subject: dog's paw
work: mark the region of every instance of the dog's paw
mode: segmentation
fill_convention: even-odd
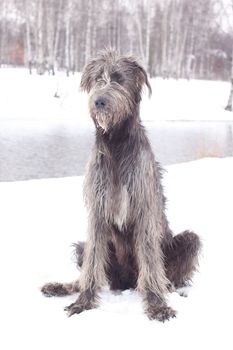
[[[78,314],[86,310],[89,310],[97,307],[98,305],[97,300],[97,296],[96,298],[95,294],[91,294],[89,290],[86,291],[81,293],[76,301],[70,305],[65,308],[65,310],[67,313],[69,317],[75,314]]]
[[[92,309],[96,307],[96,305],[95,304],[91,302],[85,303],[84,304],[79,302],[79,300],[76,301],[63,309],[67,312],[68,317],[69,317],[75,314],[79,314],[83,312],[84,311]]]
[[[161,322],[165,322],[165,321],[176,317],[176,311],[174,310],[170,307],[166,306],[162,306],[152,305],[154,306],[150,306],[146,311],[146,313],[149,319],[151,320],[155,320],[155,319]]]
[[[75,314],[78,314],[86,310],[84,306],[85,305],[78,304],[80,303],[74,302],[76,303],[73,303],[63,309],[67,312],[68,317],[69,317]]]
[[[44,285],[41,289],[41,291],[46,297],[59,296],[65,296],[69,294],[67,290],[63,284],[62,283],[58,283],[54,282],[56,283],[48,283]]]

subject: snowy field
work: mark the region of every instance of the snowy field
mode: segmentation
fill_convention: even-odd
[[[44,178],[83,175],[85,165],[93,140],[93,124],[88,115],[87,104],[87,96],[79,91],[80,74],[76,74],[69,77],[60,72],[54,76],[45,75],[39,76],[35,74],[30,75],[26,69],[19,69],[1,68],[0,73],[0,181],[24,180],[34,178]],[[218,157],[233,156],[233,114],[224,110],[229,94],[230,84],[226,82],[171,80],[158,79],[150,79],[153,90],[152,98],[148,99],[146,89],[141,106],[141,115],[157,157],[160,162],[165,165],[183,162],[197,159],[201,157]],[[60,98],[54,98],[55,93]]]
[[[72,256],[71,243],[85,239],[87,222],[82,199],[82,177],[72,177],[14,182],[0,182],[0,255],[1,277],[0,319],[1,325],[0,348],[5,350],[22,349],[27,350],[104,349],[185,349],[233,349],[232,330],[233,303],[232,298],[232,247],[233,221],[232,216],[233,180],[233,158],[208,158],[200,160],[166,167],[164,183],[168,203],[167,211],[171,226],[176,234],[186,229],[194,230],[202,237],[204,248],[200,265],[200,273],[196,274],[193,286],[190,290],[188,298],[184,298],[175,293],[169,294],[169,304],[178,311],[177,318],[163,324],[156,321],[149,321],[144,314],[140,296],[135,291],[126,291],[121,294],[114,294],[106,289],[101,294],[101,303],[99,308],[68,318],[62,309],[75,300],[75,296],[57,299],[43,297],[40,292],[40,286],[49,281],[69,281],[77,278],[78,274]],[[2,146],[8,147],[10,140],[19,139],[28,140],[23,146],[30,148],[40,132],[49,138],[57,127],[72,132],[72,125],[80,127],[90,125],[87,109],[87,97],[79,91],[79,74],[67,78],[63,73],[56,76],[30,76],[25,70],[0,69],[0,160],[4,158]],[[229,91],[229,83],[218,82],[152,79],[153,96],[150,102],[145,95],[142,105],[142,119],[152,121],[181,120],[232,120],[232,113],[224,111]],[[6,170],[14,173],[14,165]],[[53,98],[56,90],[60,98]]]
[[[40,127],[40,120],[46,119],[53,123],[60,123],[63,119],[68,120],[73,119],[81,125],[89,122],[87,107],[87,99],[86,94],[79,93],[79,88],[80,74],[71,75],[68,79],[65,74],[61,72],[54,76],[45,75],[39,76],[35,74],[29,75],[27,70],[23,69],[6,69],[0,69],[0,85],[1,109],[0,120],[20,120],[21,126],[23,120],[27,119],[37,120],[36,128]],[[150,80],[152,87],[152,97],[149,101],[146,90],[142,104],[142,119],[149,120],[232,120],[232,113],[225,111],[224,108],[226,105],[230,88],[230,83],[224,82],[219,82],[195,80],[190,81],[181,79],[177,80],[172,79],[166,80],[158,78]],[[56,92],[59,98],[53,98]]]
[[[195,277],[193,286],[190,290],[188,298],[181,297],[176,293],[169,294],[169,302],[178,312],[177,318],[163,324],[156,321],[149,321],[143,313],[141,298],[136,292],[128,291],[115,295],[106,289],[101,294],[101,304],[99,308],[68,318],[62,308],[74,301],[75,296],[57,299],[43,297],[38,288],[47,281],[70,281],[78,276],[72,257],[70,243],[85,239],[86,223],[86,214],[83,206],[81,190],[83,177],[26,181],[22,182],[0,183],[0,233],[1,296],[0,301],[1,334],[0,348],[5,350],[20,349],[28,350],[47,349],[165,349],[232,349],[232,314],[233,310],[232,291],[232,245],[233,221],[232,216],[233,180],[233,158],[217,159],[212,158],[167,167],[164,179],[164,184],[168,200],[168,215],[172,229],[177,233],[187,228],[194,230],[202,237],[204,246],[199,272]]]

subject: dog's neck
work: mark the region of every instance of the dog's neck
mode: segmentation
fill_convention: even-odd
[[[125,116],[122,120],[106,131],[104,131],[100,128],[96,128],[96,138],[97,142],[105,143],[107,145],[116,145],[123,142],[127,142],[127,140],[130,136],[135,134],[137,131],[137,129],[140,125],[140,119],[129,115],[130,116]]]
[[[145,134],[144,127],[142,126],[139,114],[136,116],[134,115],[125,117],[121,122],[116,125],[108,132],[104,133],[98,129],[96,131],[96,145],[99,153],[104,155],[108,158],[112,158],[116,160],[124,156],[130,156],[131,152],[137,154],[138,145],[143,143],[146,145],[148,142],[147,138]]]

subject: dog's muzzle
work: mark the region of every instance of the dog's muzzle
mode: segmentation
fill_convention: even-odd
[[[101,110],[105,108],[107,104],[107,102],[106,98],[102,97],[100,97],[95,100],[95,105],[96,109]]]
[[[108,115],[107,108],[108,103],[107,98],[106,98],[103,96],[98,96],[92,103],[92,115],[93,115],[97,125],[104,131],[102,132],[107,132],[110,126],[110,116]]]

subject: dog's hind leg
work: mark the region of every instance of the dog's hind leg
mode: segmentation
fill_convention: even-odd
[[[55,296],[60,297],[68,295],[71,295],[79,292],[80,290],[78,281],[74,281],[76,282],[68,283],[60,283],[54,282],[45,284],[41,289],[41,291],[45,296],[50,297]]]
[[[41,291],[45,296],[50,297],[55,296],[59,297],[63,296],[70,295],[77,293],[80,291],[79,282],[77,281],[73,281],[75,282],[67,283],[60,283],[54,282],[45,284],[41,289]],[[76,244],[74,244],[75,249],[74,252],[76,258],[77,268],[81,268],[83,263],[84,249],[85,243],[83,242],[79,242]]]
[[[164,263],[166,271],[166,275],[175,288],[180,288],[186,286],[191,280],[195,271],[197,270],[198,264],[198,258],[201,248],[201,243],[200,239],[197,234],[189,231],[186,231],[173,237],[169,243],[163,248],[164,258]]]

